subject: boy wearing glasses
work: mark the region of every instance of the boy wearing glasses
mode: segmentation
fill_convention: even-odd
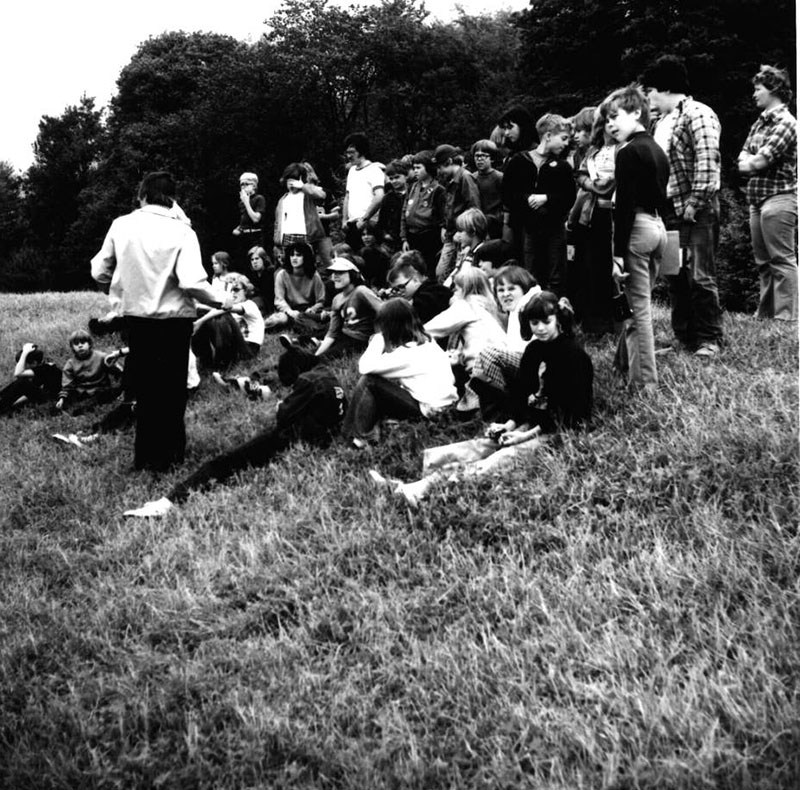
[[[393,296],[398,296],[410,301],[418,317],[423,324],[448,308],[452,294],[449,288],[437,282],[427,279],[413,264],[400,261],[393,266],[388,273],[387,278]]]

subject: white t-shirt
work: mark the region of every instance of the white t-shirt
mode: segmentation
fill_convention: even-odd
[[[346,186],[348,197],[348,213],[347,222],[359,219],[364,215],[372,202],[376,188],[384,188],[385,180],[383,166],[375,162],[371,162],[360,168],[353,166],[348,170]]]
[[[295,192],[288,191],[283,198],[281,205],[283,215],[281,225],[281,233],[284,235],[304,235],[307,233],[304,210],[304,193],[299,191]]]
[[[265,330],[264,320],[258,307],[252,300],[245,300],[241,305],[245,312],[241,314],[233,313],[239,325],[245,340],[250,343],[254,343],[260,346],[263,342]]]

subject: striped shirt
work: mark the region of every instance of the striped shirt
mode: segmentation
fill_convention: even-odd
[[[768,162],[768,167],[749,176],[746,188],[746,193],[749,204],[757,206],[770,197],[777,194],[795,191],[797,182],[797,134],[796,121],[784,103],[763,112],[753,125],[744,144],[742,152],[750,156],[761,154]]]

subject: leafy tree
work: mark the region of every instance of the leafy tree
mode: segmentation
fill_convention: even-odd
[[[34,162],[24,178],[24,205],[27,222],[27,243],[34,248],[39,249],[52,259],[53,279],[52,288],[72,288],[87,278],[79,275],[75,259],[77,250],[81,247],[80,241],[70,236],[71,228],[78,218],[82,204],[82,194],[89,184],[97,167],[104,140],[104,130],[101,111],[96,109],[94,99],[83,95],[78,105],[68,106],[60,117],[44,116],[40,122],[38,135],[34,147]]]
[[[22,225],[20,208],[21,198],[21,179],[16,173],[15,168],[8,162],[0,160],[0,261],[4,261],[8,255],[17,245],[21,239]]]

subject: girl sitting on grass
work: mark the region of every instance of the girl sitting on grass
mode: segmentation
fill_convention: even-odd
[[[533,337],[523,355],[518,376],[511,395],[509,417],[504,421],[491,424],[486,432],[487,441],[470,441],[426,451],[426,457],[435,456],[434,463],[424,465],[425,477],[410,483],[387,479],[374,469],[369,472],[371,479],[379,485],[387,486],[414,508],[426,496],[432,486],[442,481],[457,480],[459,473],[465,476],[479,476],[506,468],[517,459],[528,457],[540,447],[542,434],[552,433],[562,428],[575,428],[588,421],[591,415],[593,372],[592,361],[574,338],[574,314],[569,301],[546,291],[533,297],[521,314]]]
[[[404,298],[392,298],[381,306],[375,320],[375,332],[359,362],[360,378],[353,392],[343,426],[343,435],[358,447],[363,447],[367,441],[380,439],[378,421],[383,417],[406,419],[429,417],[453,404],[457,398],[455,383],[446,354],[424,329],[412,306]]]
[[[222,309],[212,309],[195,321],[192,342],[192,347],[199,360],[209,367],[224,367],[236,361],[254,358],[258,354],[264,339],[264,319],[256,303],[251,299],[254,289],[248,278],[238,273],[231,273],[225,276],[225,284],[233,302],[230,307]]]
[[[267,329],[291,327],[299,334],[315,334],[321,327],[325,296],[325,288],[321,278],[316,269],[314,252],[310,245],[303,243],[287,245],[284,251],[283,267],[275,276],[275,303],[276,311],[265,320]]]
[[[283,334],[279,339],[286,350],[278,360],[278,377],[285,386],[293,384],[299,374],[321,364],[349,353],[362,353],[373,333],[374,318],[382,303],[379,297],[363,283],[363,279],[357,266],[345,258],[337,257],[328,269],[336,292],[331,305],[331,318],[327,333],[315,352],[308,351]]]
[[[502,408],[518,373],[523,354],[531,336],[520,316],[523,309],[535,295],[541,293],[541,289],[527,270],[519,266],[512,265],[501,268],[495,278],[495,292],[498,303],[507,320],[506,344],[502,346],[487,346],[479,353],[474,366],[470,386],[479,397],[482,415],[486,419],[492,419],[498,408]]]
[[[505,334],[488,278],[480,269],[473,267],[460,271],[454,278],[455,291],[448,308],[434,317],[425,324],[425,331],[435,338],[448,338],[448,351],[458,387],[463,392],[479,353],[486,346],[505,346]],[[459,411],[470,411],[478,408],[477,398],[470,390],[458,405]]]

